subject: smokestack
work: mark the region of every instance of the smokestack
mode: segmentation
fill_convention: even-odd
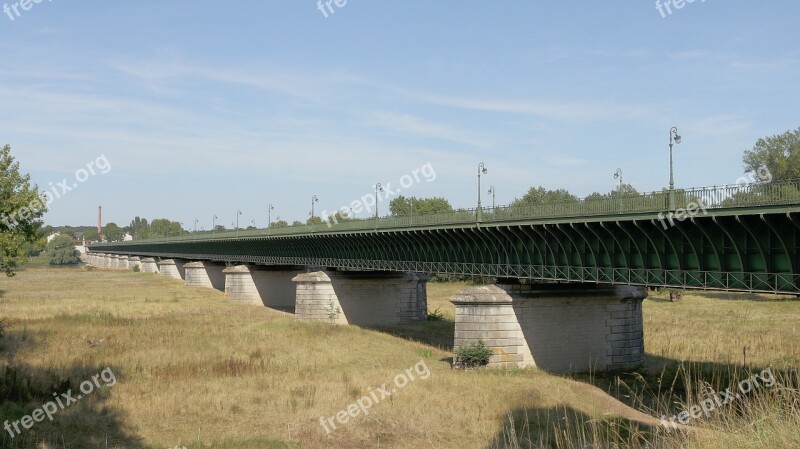
[[[98,234],[102,237],[103,234],[102,229],[102,206],[98,206],[98,217],[97,228]]]

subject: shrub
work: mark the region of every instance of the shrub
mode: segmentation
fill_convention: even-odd
[[[455,353],[454,364],[455,367],[466,368],[470,368],[488,365],[490,358],[493,353],[492,349],[485,346],[484,341],[480,340],[477,342],[472,344],[459,347]]]
[[[438,308],[433,311],[434,312],[429,312],[427,317],[427,321],[444,321],[444,315],[442,311]]]
[[[79,254],[76,250],[71,236],[67,235],[59,235],[52,240],[47,246],[47,254],[50,260],[50,265],[72,265],[80,262]]]
[[[5,323],[1,320],[0,321],[0,339],[1,339],[5,336],[6,332],[6,327]]]

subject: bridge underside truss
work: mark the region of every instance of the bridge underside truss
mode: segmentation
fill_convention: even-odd
[[[604,220],[564,223],[515,223],[368,231],[193,240],[166,242],[131,242],[93,246],[92,251],[104,253],[273,265],[303,265],[355,270],[378,270],[478,276],[545,281],[617,284],[700,289],[800,294],[800,255],[800,218],[796,212],[766,214],[732,215],[705,215],[671,223],[657,218]]]

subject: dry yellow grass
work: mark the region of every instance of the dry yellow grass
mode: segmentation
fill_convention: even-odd
[[[604,401],[582,398],[581,388],[590,387],[533,370],[453,372],[449,363],[451,353],[374,330],[296,323],[292,316],[265,308],[231,304],[217,291],[184,287],[180,282],[147,274],[29,269],[10,279],[0,279],[0,312],[9,327],[2,354],[7,363],[19,368],[22,374],[44,382],[48,376],[70,378],[74,385],[108,366],[116,373],[119,383],[102,394],[93,395],[59,414],[54,423],[40,423],[13,441],[16,447],[34,447],[38,438],[67,448],[103,446],[106,437],[118,447],[222,447],[251,448],[274,447],[439,447],[486,448],[500,431],[503,417],[508,410],[544,409],[566,404],[592,416],[606,412]],[[414,381],[393,396],[326,436],[318,418],[331,416],[376,387],[388,382],[423,359],[432,373],[428,379]],[[445,299],[459,285],[431,284],[432,305],[446,306]],[[4,411],[17,417],[40,405],[43,399],[38,397],[18,409],[6,404]]]
[[[95,393],[57,415],[53,423],[43,422],[11,441],[6,434],[0,438],[0,447],[104,447],[135,448],[207,447],[224,448],[340,447],[345,448],[464,448],[514,447],[522,441],[503,435],[523,421],[532,442],[554,438],[553,425],[584,429],[584,422],[626,424],[626,419],[615,421],[614,415],[638,416],[590,385],[534,370],[455,371],[450,368],[453,308],[448,299],[465,284],[429,284],[429,310],[439,309],[447,320],[379,330],[296,323],[291,315],[260,307],[231,304],[217,291],[184,287],[181,282],[147,274],[75,270],[29,269],[10,279],[0,279],[0,315],[8,324],[8,335],[0,344],[0,358],[41,391],[31,399],[4,402],[0,409],[3,419],[29,413],[48,398],[42,391],[61,391],[58,379],[70,379],[72,387],[108,366],[117,374],[118,384]],[[800,313],[800,302],[735,302],[686,297],[677,304],[647,301],[645,305],[646,341],[650,366],[681,359],[718,362],[733,361],[741,343],[752,347],[752,363],[769,363],[797,356],[797,339],[791,339]],[[417,380],[327,436],[318,419],[331,416],[422,360],[430,370],[430,378]]]

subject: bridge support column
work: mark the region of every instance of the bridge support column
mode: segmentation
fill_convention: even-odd
[[[452,300],[456,307],[455,349],[481,340],[494,351],[489,363],[490,367],[518,367],[535,366],[553,373],[570,373],[594,371],[611,371],[634,368],[643,362],[644,352],[642,311],[641,304],[647,293],[641,288],[622,286],[617,287],[572,285],[497,285],[472,288],[455,295]]]
[[[116,270],[117,262],[117,256],[115,255],[106,255],[107,262],[106,263],[106,269],[111,270]]]
[[[158,268],[160,275],[173,278],[179,280],[184,280],[185,276],[184,261],[177,259],[165,259],[158,262]]]
[[[118,270],[126,270],[126,271],[130,269],[129,262],[129,256],[125,255],[123,255],[118,257]]]
[[[142,258],[141,261],[141,267],[140,271],[144,273],[154,273],[159,274],[159,267],[155,259],[151,258]]]
[[[139,257],[135,256],[129,256],[129,269],[131,270],[135,270],[138,268],[140,272],[141,270],[141,260]]]
[[[297,286],[296,319],[302,321],[327,321],[337,324],[351,324],[365,326],[379,326],[427,320],[427,275],[408,273],[352,272],[319,271],[301,274],[293,279]]]
[[[294,312],[295,308],[296,288],[292,279],[305,271],[299,267],[262,267],[247,265],[240,265],[225,269],[225,296],[231,300],[268,307],[280,310]]]
[[[199,261],[184,264],[185,274],[185,282],[187,286],[204,287],[214,289],[221,291],[225,291],[225,275],[222,273],[226,266],[215,264],[211,262],[206,262]]]

